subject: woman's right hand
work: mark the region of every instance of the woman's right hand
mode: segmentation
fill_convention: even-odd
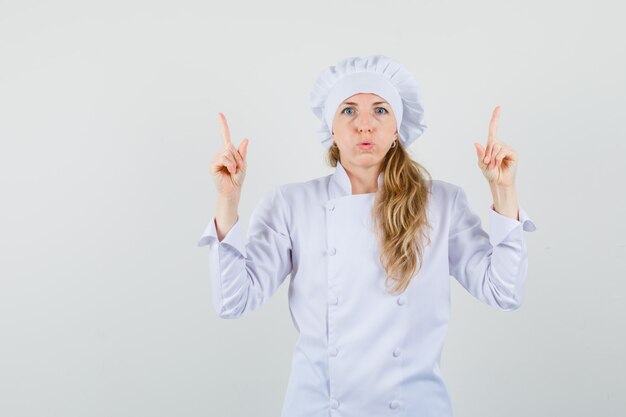
[[[218,117],[221,124],[223,147],[216,153],[211,162],[210,167],[218,193],[228,199],[239,199],[247,167],[246,157],[247,153],[248,139],[246,138],[241,142],[237,150],[231,142],[230,133],[226,119],[223,113],[219,113]]]

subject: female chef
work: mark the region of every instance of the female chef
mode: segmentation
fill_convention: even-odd
[[[482,228],[480,218],[469,205],[463,188],[431,177],[423,167],[408,156],[407,147],[425,131],[421,93],[413,76],[405,67],[389,57],[378,55],[345,59],[321,72],[310,93],[310,106],[322,125],[318,131],[334,173],[307,181],[276,186],[262,198],[251,214],[247,243],[239,226],[238,206],[246,170],[247,138],[235,149],[224,114],[219,114],[224,145],[209,164],[217,191],[217,210],[197,245],[208,245],[213,307],[221,318],[236,318],[263,305],[289,275],[289,309],[298,334],[282,411],[282,417],[453,416],[449,395],[440,368],[440,356],[446,334],[450,310],[450,276],[454,277],[470,294],[482,302],[505,312],[522,306],[528,261],[523,231],[535,231],[535,225],[518,203],[515,182],[518,154],[497,137],[499,106],[493,111],[485,147],[475,142],[477,162],[491,189],[493,202],[489,208],[489,234]]]

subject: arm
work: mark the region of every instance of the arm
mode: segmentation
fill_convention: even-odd
[[[275,292],[292,269],[291,254],[291,241],[287,226],[287,208],[279,186],[263,197],[251,215],[249,229],[249,241],[245,245],[238,215],[233,225],[227,232],[221,241],[218,238],[216,218],[212,219],[198,242],[198,246],[209,245],[209,264],[214,306],[216,313],[223,318],[236,318],[263,305]]]
[[[483,230],[479,216],[469,206],[465,192],[459,186],[452,207],[449,240],[449,260],[450,274],[473,296],[486,304],[505,311],[515,310],[520,307],[523,301],[524,285],[527,273],[528,261],[527,249],[524,240],[523,231],[535,231],[536,227],[523,209],[519,207],[519,221],[495,212],[493,204],[490,213],[489,235]]]
[[[492,208],[500,214],[511,218],[515,220],[519,221],[518,204],[517,194],[515,186],[505,187],[491,183],[489,184],[494,203]]]
[[[226,197],[218,193],[217,195],[216,210],[216,214],[214,219],[218,240],[222,241],[228,232],[238,220],[239,194],[232,198]]]

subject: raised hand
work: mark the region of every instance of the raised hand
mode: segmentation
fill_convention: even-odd
[[[485,149],[478,143],[474,143],[476,149],[478,160],[478,165],[485,177],[492,186],[505,187],[513,187],[515,184],[518,156],[515,150],[510,147],[497,138],[497,131],[500,112],[500,106],[495,106],[489,126],[487,145]]]
[[[239,198],[246,172],[247,165],[246,158],[249,140],[245,137],[236,150],[231,141],[228,125],[225,117],[223,113],[219,113],[218,118],[220,122],[223,146],[214,156],[210,165],[210,170],[214,177],[214,181],[218,192],[223,196],[229,199],[235,198]]]

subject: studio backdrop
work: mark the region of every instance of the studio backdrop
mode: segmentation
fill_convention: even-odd
[[[505,313],[478,301],[451,277],[451,316],[441,364],[456,416],[626,416],[625,381],[626,235],[625,177],[626,34],[619,2],[500,2],[366,1],[264,2],[140,1],[84,2],[0,1],[0,415],[15,417],[279,416],[284,397],[297,333],[287,303],[289,278],[263,307],[234,320],[219,318],[213,308],[207,249],[196,244],[216,210],[216,190],[208,165],[222,146],[218,112],[226,114],[235,147],[248,137],[248,167],[238,213],[244,231],[259,200],[277,185],[311,180],[332,173],[316,133],[318,122],[308,106],[309,89],[321,70],[345,57],[384,54],[406,65],[422,86],[427,131],[408,148],[412,158],[427,168],[433,177],[462,187],[486,231],[493,197],[478,167],[474,142],[485,144],[493,107],[500,105],[499,137],[519,153],[517,187],[519,202],[537,225],[536,232],[524,234],[530,258],[522,307]]]

